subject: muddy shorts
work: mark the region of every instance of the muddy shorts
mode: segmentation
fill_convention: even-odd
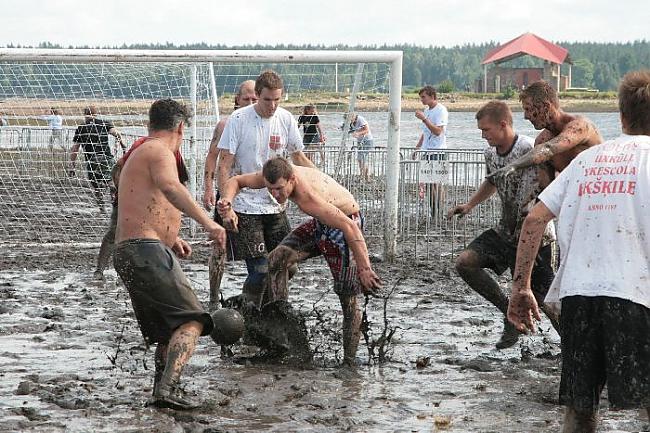
[[[327,262],[334,279],[334,291],[339,295],[356,295],[362,293],[356,270],[356,266],[351,258],[348,246],[342,231],[328,226],[312,218],[295,229],[280,243],[296,251],[306,253],[309,258],[322,255]],[[363,232],[363,218],[358,212],[349,216],[359,227]]]
[[[129,292],[136,318],[146,343],[167,343],[175,329],[191,320],[203,323],[202,335],[209,335],[214,325],[211,317],[202,307],[183,272],[175,255],[171,249],[158,240],[152,239],[131,239],[117,244],[114,253],[114,266]]]
[[[517,245],[506,241],[494,230],[491,229],[484,232],[476,238],[468,245],[467,249],[475,252],[480,256],[482,267],[492,269],[497,275],[501,275],[506,269],[510,269],[511,273],[514,271],[516,258]],[[552,265],[552,260],[553,252],[552,243],[539,249],[533,269],[531,280],[531,287],[534,292],[540,296],[545,296],[554,278],[554,273]]]
[[[273,250],[283,239],[290,231],[290,225],[285,211],[278,214],[250,214],[236,213],[238,217],[238,233],[228,231],[227,235],[226,250],[229,260],[241,260],[268,256],[268,252]]]
[[[563,363],[562,368],[559,399],[561,404],[584,410],[597,410],[599,403],[599,395],[607,382],[609,404],[612,409],[629,409],[650,407],[650,309],[630,301],[618,298],[601,296],[596,297],[570,296],[562,299],[562,311],[560,319],[562,332],[561,345]]]

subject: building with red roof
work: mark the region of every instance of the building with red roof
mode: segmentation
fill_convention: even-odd
[[[483,80],[478,82],[478,91],[500,93],[502,89],[510,86],[520,89],[535,81],[544,80],[553,84],[558,91],[571,87],[571,61],[568,51],[564,48],[550,42],[532,33],[526,33],[489,51],[485,56],[482,62],[484,69]],[[543,68],[514,68],[501,66],[506,62],[527,55],[543,60]],[[565,63],[569,64],[568,75],[561,75],[561,66]],[[488,68],[489,64],[494,66]]]

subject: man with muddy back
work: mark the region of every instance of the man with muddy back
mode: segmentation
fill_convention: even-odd
[[[534,167],[527,167],[507,177],[487,177],[467,203],[456,206],[448,211],[448,217],[466,215],[476,206],[488,199],[496,192],[499,196],[501,205],[501,218],[495,227],[484,232],[471,242],[456,260],[456,271],[471,288],[493,304],[504,314],[504,327],[502,335],[496,346],[500,350],[514,345],[519,340],[519,332],[505,318],[508,306],[508,298],[500,286],[484,269],[489,268],[499,275],[507,269],[514,270],[517,244],[523,220],[534,203],[540,189],[538,184],[537,171]],[[500,101],[491,101],[484,105],[476,114],[478,126],[490,147],[484,151],[488,175],[501,168],[533,149],[533,138],[516,134],[513,128],[512,113],[507,105]],[[554,236],[551,228],[547,227],[543,241],[543,246],[537,257],[533,278],[533,287],[536,297],[541,301],[546,294],[554,276],[551,261]],[[547,312],[554,327],[558,329],[556,314]]]
[[[539,166],[539,181],[542,189],[554,179],[556,172],[560,172],[582,151],[603,141],[596,127],[585,117],[566,113],[560,107],[556,90],[546,81],[538,81],[531,84],[520,93],[519,98],[522,104],[525,119],[529,120],[536,130],[543,130],[535,139],[535,146],[531,151],[502,168],[491,173],[491,177],[501,176],[506,177],[511,175],[517,170],[532,166]]]
[[[180,180],[182,161],[175,156],[181,145],[186,124],[190,122],[191,114],[187,107],[171,99],[163,99],[153,103],[149,111],[149,136],[133,145],[120,173],[116,242],[114,257],[115,268],[128,290],[141,331],[148,344],[156,343],[155,370],[152,405],[180,409],[194,409],[199,405],[186,398],[179,386],[182,370],[193,354],[199,336],[209,334],[213,327],[212,318],[203,309],[181,269],[176,256],[184,258],[191,254],[190,245],[178,236],[183,212],[202,225],[217,248],[225,248],[225,230],[210,217],[196,202]]]
[[[562,370],[559,395],[560,404],[566,405],[563,433],[590,433],[596,431],[600,394],[607,383],[609,407],[613,409],[645,409],[650,418],[650,279],[649,232],[648,204],[650,200],[650,70],[625,74],[619,88],[619,105],[623,135],[583,152],[539,195],[539,201],[525,219],[517,251],[517,257],[507,318],[522,332],[535,332],[535,321],[540,319],[537,302],[531,291],[531,273],[544,228],[551,219],[557,217],[561,257],[560,266],[545,301],[561,304],[561,320]]]
[[[361,292],[371,294],[382,285],[372,268],[362,231],[363,219],[359,212],[359,206],[350,192],[327,175],[314,168],[292,166],[285,158],[277,157],[266,162],[261,172],[237,176],[227,181],[217,207],[226,227],[230,230],[237,230],[238,216],[232,209],[232,201],[243,188],[256,189],[266,188],[278,203],[285,204],[289,198],[304,212],[313,217],[292,231],[269,255],[269,271],[265,297],[269,301],[288,298],[289,269],[297,263],[312,257],[323,255],[327,261],[334,279],[334,289],[339,297],[343,312],[343,330],[344,364],[354,365],[360,335],[361,313],[358,307],[357,297]]]
[[[272,157],[289,155],[295,164],[313,168],[311,161],[304,155],[302,139],[296,120],[290,112],[278,106],[283,93],[283,80],[277,73],[271,70],[266,70],[259,75],[255,82],[255,92],[258,98],[257,103],[242,108],[232,113],[226,125],[218,145],[221,150],[217,177],[219,190],[223,191],[224,184],[234,174],[254,173],[261,170],[263,164]],[[268,252],[275,248],[289,232],[290,228],[284,204],[279,204],[271,197],[266,189],[254,190],[246,189],[232,201],[232,206],[239,219],[239,232],[228,232],[226,252],[231,260],[245,260],[248,273],[243,289],[244,298],[248,301],[256,302],[262,293],[264,280],[268,270]],[[219,298],[218,290],[210,291],[210,304],[214,306]],[[210,278],[221,279],[216,274]],[[218,270],[223,273],[223,265]]]

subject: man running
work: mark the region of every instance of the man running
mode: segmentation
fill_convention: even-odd
[[[210,315],[204,311],[181,268],[176,256],[184,258],[191,254],[190,245],[178,236],[183,212],[202,225],[218,248],[225,248],[225,230],[210,217],[194,200],[180,179],[180,163],[176,156],[182,142],[185,126],[191,119],[190,109],[172,99],[163,99],[153,103],[149,111],[149,136],[134,145],[123,166],[120,176],[117,228],[114,261],[115,268],[128,290],[141,331],[148,344],[156,343],[154,384],[152,405],[180,409],[194,409],[199,405],[187,399],[178,385],[182,370],[193,354],[199,336],[209,334],[214,326]]]
[[[504,328],[501,338],[496,344],[497,349],[509,348],[518,341],[520,335],[513,325],[506,320],[508,298],[500,286],[484,269],[489,268],[499,275],[507,269],[514,270],[517,244],[524,218],[535,202],[539,190],[536,170],[532,166],[518,171],[511,176],[486,178],[467,203],[456,206],[448,212],[448,217],[466,215],[475,207],[489,198],[495,193],[499,195],[501,207],[501,217],[497,226],[484,232],[471,242],[456,260],[456,270],[463,279],[474,290],[498,308],[504,314]],[[500,101],[491,101],[484,105],[476,114],[477,124],[489,146],[485,151],[485,157],[488,175],[533,149],[533,138],[516,134],[513,128],[512,113],[507,105]],[[541,301],[547,292],[554,275],[551,264],[553,235],[552,231],[547,227],[542,249],[537,257],[533,280],[533,286],[537,297]],[[551,321],[557,330],[557,318],[550,313]]]
[[[242,188],[259,189],[266,188],[277,202],[283,204],[290,198],[303,212],[314,217],[293,230],[269,255],[269,282],[266,294],[268,301],[288,298],[289,269],[297,263],[312,257],[323,255],[327,261],[334,278],[334,289],[339,297],[343,311],[343,332],[344,364],[354,365],[360,335],[361,313],[358,307],[357,295],[361,293],[372,293],[382,284],[372,268],[362,231],[363,221],[358,204],[350,192],[327,175],[314,168],[292,166],[285,158],[279,157],[266,161],[261,172],[236,176],[226,183],[220,200],[217,205],[226,227],[230,230],[237,230],[238,218],[231,205],[232,201]]]

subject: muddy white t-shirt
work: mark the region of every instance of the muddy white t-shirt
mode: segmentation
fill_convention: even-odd
[[[536,166],[532,166],[521,169],[506,177],[500,176],[488,180],[496,187],[501,203],[501,217],[494,229],[503,239],[516,247],[524,219],[533,206],[540,191]],[[498,153],[495,147],[490,146],[485,150],[484,155],[488,174],[506,166],[525,155],[533,149],[534,139],[524,135],[517,135],[514,143],[508,152],[502,155]],[[548,224],[543,240],[544,246],[553,241],[555,237],[552,224]]]
[[[271,118],[262,118],[255,110],[255,104],[237,110],[230,116],[219,142],[218,148],[227,150],[234,156],[233,175],[260,172],[264,163],[275,156],[289,157],[292,153],[303,150],[302,138],[295,118],[286,110],[279,107]],[[266,188],[256,190],[243,188],[233,201],[233,209],[239,213],[256,214],[275,214],[283,211],[286,205],[280,205],[275,201]]]
[[[564,297],[577,295],[588,296],[609,296],[628,300],[650,308],[650,136],[631,136],[623,134],[618,138],[583,151],[572,162],[540,195],[540,199],[558,219],[558,234],[561,256],[560,267],[546,298],[546,302],[557,302]]]

